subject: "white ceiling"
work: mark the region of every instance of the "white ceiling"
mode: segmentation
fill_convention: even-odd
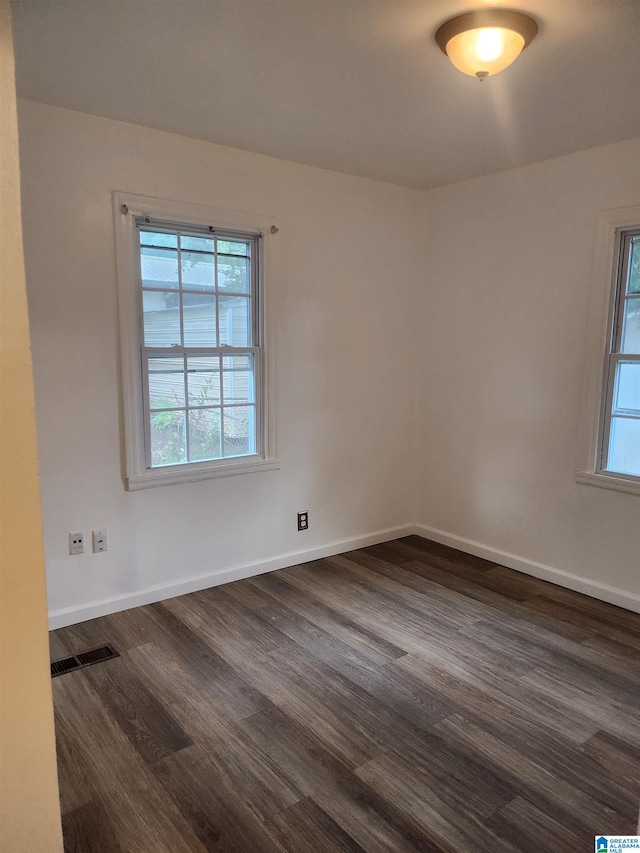
[[[432,187],[585,148],[640,135],[640,0],[523,0],[514,6],[535,16],[541,30],[513,67],[482,84],[457,72],[436,46],[432,34],[444,19],[471,8],[512,4],[472,0],[171,0],[13,0],[18,95],[25,98],[225,144],[317,166],[419,188]]]

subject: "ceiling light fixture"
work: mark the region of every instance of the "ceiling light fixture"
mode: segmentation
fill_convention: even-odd
[[[505,9],[479,9],[462,14],[447,21],[440,26],[435,35],[435,39],[442,52],[448,56],[453,65],[465,74],[476,77],[482,82],[487,76],[496,74],[510,66],[539,31],[535,20],[523,13]]]

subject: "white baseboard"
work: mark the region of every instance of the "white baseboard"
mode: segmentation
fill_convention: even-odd
[[[153,586],[137,591],[83,604],[49,611],[49,628],[52,630],[140,606],[280,569],[407,536],[415,532],[413,523],[381,530],[365,535],[337,541],[321,546],[283,554],[266,560],[236,565],[213,573],[197,575],[177,582]]]
[[[414,533],[419,536],[502,565],[532,576],[632,611],[640,613],[640,596],[598,582],[585,579],[565,571],[500,550],[426,525],[416,524]]]
[[[373,532],[366,535],[335,541],[325,545],[288,553],[264,560],[237,565],[212,573],[198,575],[176,582],[148,587],[137,591],[83,604],[51,611],[49,615],[49,626],[52,630],[132,608],[295,565],[388,541],[412,534],[446,545],[555,584],[640,614],[640,596],[598,582],[585,579],[559,569],[540,563],[423,524],[407,524]]]

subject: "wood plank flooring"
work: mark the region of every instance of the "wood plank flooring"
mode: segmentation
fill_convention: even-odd
[[[593,849],[593,835],[635,834],[640,793],[640,616],[414,536],[87,622],[51,633],[52,658],[111,642],[121,657],[53,680],[65,850],[82,853],[267,853],[414,853],[418,851],[462,853]]]

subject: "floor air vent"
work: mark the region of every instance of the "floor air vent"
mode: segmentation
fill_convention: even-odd
[[[100,662],[118,657],[119,655],[110,644],[83,652],[55,661],[51,663],[51,677],[55,677],[61,675],[87,667]]]

